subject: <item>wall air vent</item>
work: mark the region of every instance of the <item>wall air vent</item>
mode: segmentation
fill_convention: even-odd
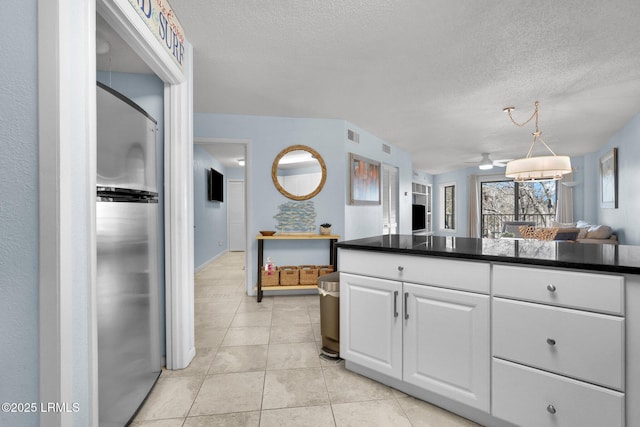
[[[385,153],[390,154],[391,152],[391,148],[390,146],[386,144],[382,144],[382,151]]]
[[[359,134],[356,132],[350,129],[347,129],[347,139],[355,143],[359,143]]]

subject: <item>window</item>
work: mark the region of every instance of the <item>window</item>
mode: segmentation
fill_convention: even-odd
[[[455,230],[456,221],[455,208],[455,185],[451,184],[449,185],[445,185],[442,187],[443,213],[443,228],[446,230]]]
[[[481,217],[482,237],[501,237],[503,223],[507,221],[518,221],[535,223],[539,227],[549,227],[555,218],[557,197],[556,192],[557,181],[553,180],[545,181],[521,182],[505,181],[490,181],[481,183]]]

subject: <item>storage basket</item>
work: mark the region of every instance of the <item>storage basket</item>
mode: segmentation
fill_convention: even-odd
[[[317,266],[318,270],[318,277],[331,273],[335,270],[334,269],[333,265],[319,265]]]
[[[317,284],[318,274],[318,268],[314,265],[303,265],[299,266],[299,275],[300,285],[313,285]]]
[[[298,285],[299,281],[299,271],[297,266],[279,266],[280,280],[280,286],[289,286]]]
[[[269,286],[278,286],[279,282],[279,271],[277,270],[272,271],[271,274],[267,274],[269,273],[263,269],[261,269],[261,285],[262,287]]]

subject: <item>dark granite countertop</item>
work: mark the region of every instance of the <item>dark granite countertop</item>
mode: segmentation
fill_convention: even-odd
[[[431,256],[538,266],[544,266],[617,273],[640,274],[640,246],[634,246],[603,244],[585,244],[560,241],[552,241],[548,242],[532,240],[488,239],[430,236],[396,235],[382,235],[361,239],[340,242],[335,245],[339,248],[413,255]]]

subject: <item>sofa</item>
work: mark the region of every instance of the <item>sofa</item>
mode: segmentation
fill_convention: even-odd
[[[558,228],[558,232],[556,235],[555,240],[567,240],[574,241],[578,243],[593,244],[618,244],[617,237],[610,226],[604,225],[594,225],[584,221],[578,221],[575,223],[561,223],[553,222],[550,226]]]

